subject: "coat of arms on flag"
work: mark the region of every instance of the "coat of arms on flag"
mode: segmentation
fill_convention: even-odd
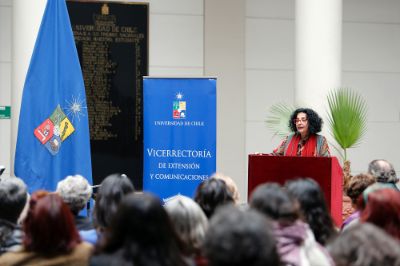
[[[176,95],[177,101],[173,101],[173,118],[176,119],[182,119],[186,118],[186,101],[181,101],[183,97],[184,96],[180,93],[179,93]]]
[[[49,118],[48,118],[34,130],[34,134],[39,141],[45,146],[52,155],[56,155],[59,151],[62,142],[68,138],[75,130],[75,129],[71,122],[62,110],[59,104]]]

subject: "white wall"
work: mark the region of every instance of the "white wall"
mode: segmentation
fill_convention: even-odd
[[[267,116],[269,107],[274,104],[281,102],[292,104],[294,103],[294,67],[295,33],[294,34],[295,23],[294,18],[295,4],[294,0],[246,0],[246,28],[245,32],[246,36],[245,50],[246,100],[246,154],[258,152],[269,153],[278,145],[280,141],[279,137],[273,137],[271,133],[266,127],[265,121]]]
[[[400,147],[400,27],[400,1],[394,0],[344,0],[343,11],[343,69],[342,82],[343,86],[353,88],[360,92],[365,98],[369,107],[368,126],[367,134],[360,147],[350,150],[349,155],[352,165],[352,172],[366,172],[369,161],[379,158],[383,158],[392,162],[400,176],[400,157],[397,152]]]
[[[137,2],[149,2],[150,6],[150,32],[149,67],[150,65],[149,74],[153,76],[202,76],[204,72],[204,5],[203,0],[151,0],[149,1],[134,1]]]
[[[12,32],[12,0],[0,0],[0,106],[11,106],[11,70],[12,66],[11,62]],[[10,175],[10,168],[11,138],[11,119],[0,119],[0,165],[3,165],[7,168],[3,175]],[[13,108],[11,111],[11,115],[13,115]]]
[[[241,0],[205,0],[205,45],[204,49],[205,59],[205,74],[208,76],[217,76],[217,171],[231,177],[236,181],[242,201],[246,201],[247,183],[247,171],[245,147],[245,76],[244,72],[245,58],[245,29],[244,25],[245,15],[245,3]]]

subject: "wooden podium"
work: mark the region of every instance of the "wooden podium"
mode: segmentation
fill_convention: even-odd
[[[335,223],[338,227],[342,224],[342,183],[343,173],[336,157],[303,157],[281,156],[273,156],[264,154],[249,155],[248,176],[248,197],[250,198],[252,191],[260,184],[268,182],[276,182],[283,185],[287,180],[303,177],[309,177],[315,180],[321,187],[324,193],[328,207]]]

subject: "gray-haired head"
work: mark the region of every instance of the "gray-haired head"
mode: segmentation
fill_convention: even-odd
[[[14,177],[7,178],[0,178],[0,218],[11,222],[16,223],[26,203],[27,199],[27,189],[26,185],[20,178]]]
[[[377,182],[386,183],[396,183],[398,180],[396,173],[392,164],[386,160],[381,159],[377,159],[370,162],[368,168],[368,173],[374,176],[375,177]]]
[[[64,201],[70,208],[74,215],[77,215],[86,205],[90,198],[92,194],[92,188],[88,181],[83,176],[79,175],[75,175],[73,176],[68,176],[64,179],[58,182],[56,192],[61,196]]]
[[[345,266],[349,265],[356,266],[370,266],[383,265],[400,266],[400,246],[397,241],[386,233],[383,229],[379,228],[372,224],[368,223],[359,223],[341,233],[329,246],[329,252],[337,266]]]
[[[190,198],[182,195],[177,195],[167,200],[166,201],[164,206],[177,232],[178,233],[188,249],[188,252],[193,253],[199,251],[204,240],[205,236],[208,226],[208,220],[206,216],[200,206]]]

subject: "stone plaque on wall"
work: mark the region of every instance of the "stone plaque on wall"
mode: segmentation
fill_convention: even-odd
[[[73,32],[85,83],[90,132],[93,176],[93,184],[99,184],[108,174],[117,173],[125,174],[132,179],[136,189],[142,189],[143,156],[142,103],[142,77],[148,75],[148,35],[149,7],[148,3],[67,1],[68,8]]]

